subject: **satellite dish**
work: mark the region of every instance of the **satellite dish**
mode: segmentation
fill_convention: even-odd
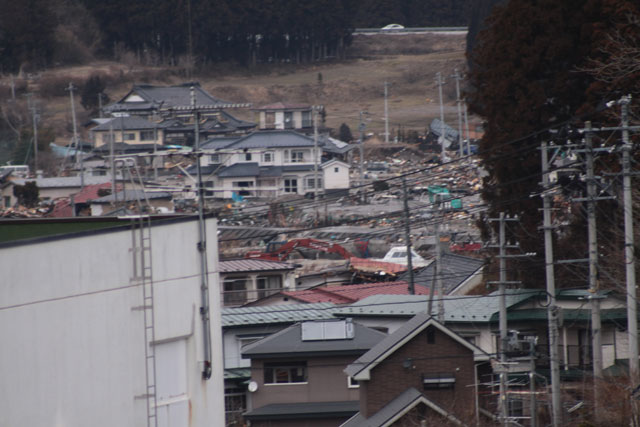
[[[253,393],[253,392],[257,391],[258,387],[258,383],[255,381],[250,381],[248,384],[248,391]]]

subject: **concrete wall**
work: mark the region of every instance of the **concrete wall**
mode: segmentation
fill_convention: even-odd
[[[132,273],[131,230],[84,233],[76,237],[42,239],[29,244],[0,246],[0,269],[4,275],[0,291],[0,379],[0,409],[2,425],[60,426],[146,426],[146,399],[139,397],[145,393],[145,348],[143,311],[132,309],[142,304],[142,289],[129,283]],[[198,312],[200,305],[197,221],[189,220],[152,226],[152,248],[155,303],[156,372],[160,407],[158,411],[160,424],[171,419],[171,426],[223,425],[224,416],[222,359],[217,264],[217,228],[214,220],[209,220],[207,228],[210,281],[211,328],[213,377],[208,381],[201,380],[203,353],[202,326]]]

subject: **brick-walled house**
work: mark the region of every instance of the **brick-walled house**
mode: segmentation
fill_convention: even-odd
[[[479,375],[490,370],[489,355],[425,313],[417,315],[346,368],[345,373],[360,384],[360,412],[341,426],[346,427],[366,426],[371,427],[417,425],[423,420],[436,420],[443,425],[468,425],[478,419],[481,405],[478,397]]]

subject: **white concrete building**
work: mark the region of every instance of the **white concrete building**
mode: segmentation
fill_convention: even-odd
[[[217,226],[214,219],[206,220],[209,281],[208,301],[201,295],[200,260],[198,250],[198,222],[191,217],[153,222],[150,229],[153,288],[154,338],[145,327],[144,315],[149,313],[149,300],[143,301],[143,289],[150,289],[130,279],[135,276],[132,246],[132,230],[129,225],[12,242],[0,244],[0,271],[4,272],[0,292],[0,379],[0,426],[143,426],[156,421],[148,416],[150,384],[156,384],[157,426],[224,426],[223,371],[217,243]],[[200,314],[203,301],[210,307],[210,323],[208,327]],[[145,354],[155,354],[155,382],[151,360],[145,358]],[[212,370],[210,378],[205,380],[203,373],[210,362]],[[145,370],[151,374],[147,380]]]

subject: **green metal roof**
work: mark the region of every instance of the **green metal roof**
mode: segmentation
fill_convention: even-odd
[[[261,324],[290,323],[312,320],[333,319],[336,306],[332,303],[315,303],[311,304],[293,304],[269,306],[258,306],[231,308],[226,308],[222,309],[222,326],[225,327],[257,325]]]
[[[228,368],[224,370],[224,380],[240,380],[249,379],[251,376],[251,368]]]
[[[535,309],[525,309],[508,311],[507,316],[507,321],[547,321],[547,308],[537,308]],[[563,309],[563,318],[565,322],[570,321],[590,322],[591,318],[591,311],[588,309]],[[616,309],[601,309],[601,318],[602,322],[613,321],[626,321],[626,308],[618,308]],[[499,313],[495,312],[491,317],[490,322],[496,322],[499,320]]]
[[[337,316],[348,316],[353,317],[364,316],[411,317],[418,313],[426,312],[428,307],[428,296],[408,295],[374,295],[348,306],[339,307],[333,312]],[[445,296],[444,300],[445,322],[491,322],[491,316],[499,310],[499,295],[495,292],[489,295],[481,296]],[[539,292],[528,290],[509,290],[507,297],[507,306],[515,304],[529,297],[532,292]],[[432,311],[433,316],[437,313],[437,301],[434,300]]]

